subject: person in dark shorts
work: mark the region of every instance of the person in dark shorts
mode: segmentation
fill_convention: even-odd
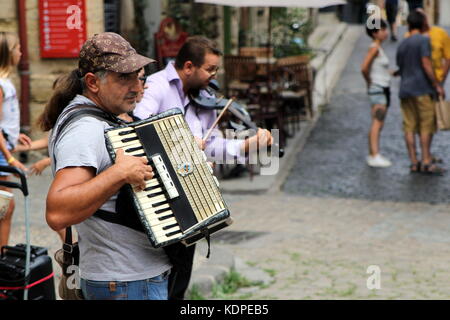
[[[392,41],[397,41],[397,28],[396,21],[398,13],[398,0],[385,0],[385,7],[387,19],[390,28],[391,38]]]
[[[421,34],[426,24],[426,19],[424,15],[416,11],[412,11],[409,15],[407,19],[410,36],[402,41],[397,50],[396,59],[399,68],[398,73],[401,78],[399,94],[401,102],[401,108],[403,120],[403,128],[406,146],[411,163],[410,168],[410,172],[420,172],[426,174],[442,175],[446,170],[437,166],[433,161],[431,153],[431,144],[433,136],[436,131],[436,118],[433,98],[437,95],[444,97],[445,93],[441,83],[437,79],[433,71],[430,39]],[[416,152],[416,135],[419,136],[421,151],[421,161],[419,161]]]
[[[409,9],[409,12],[411,12],[418,8],[423,8],[423,0],[407,0],[408,5]]]

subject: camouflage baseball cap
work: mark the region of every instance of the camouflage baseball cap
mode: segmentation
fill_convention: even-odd
[[[129,73],[137,71],[146,65],[156,61],[138,54],[137,54],[136,50],[121,36],[115,33],[109,32],[103,32],[105,33],[96,34],[85,42],[80,50],[79,59],[79,69],[83,77],[86,73],[90,72],[94,73],[98,71],[105,70],[121,73]]]

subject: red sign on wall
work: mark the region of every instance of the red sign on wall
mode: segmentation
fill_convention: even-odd
[[[42,58],[77,58],[81,47],[87,38],[86,27],[86,11],[85,0],[39,0],[40,41]]]

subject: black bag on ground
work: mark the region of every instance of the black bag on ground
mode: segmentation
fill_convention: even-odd
[[[25,173],[21,170],[15,167],[9,166],[0,166],[0,172],[8,172],[20,177],[20,182],[6,181],[4,180],[0,181],[0,185],[10,188],[20,189],[24,195],[25,205],[25,220],[26,244],[19,244],[15,246],[5,246],[0,249],[0,299],[23,300],[21,299],[38,300],[55,300],[54,279],[54,274],[52,268],[52,261],[47,252],[46,248],[30,245],[30,225],[28,207],[28,197],[29,193]]]
[[[19,244],[15,246],[5,246],[1,248],[0,265],[0,299],[15,300],[23,300],[25,285],[28,289],[28,299],[33,300],[55,300],[54,281],[54,274],[52,268],[52,261],[47,252],[46,248],[35,246],[31,246],[30,264],[30,273],[28,279],[25,279],[25,268],[26,248],[26,244]]]

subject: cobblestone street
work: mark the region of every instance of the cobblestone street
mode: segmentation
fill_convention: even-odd
[[[384,202],[336,198],[300,197],[281,195],[249,197],[233,203],[231,207],[236,221],[232,230],[260,232],[264,234],[247,241],[228,246],[236,256],[243,258],[247,263],[274,275],[275,282],[266,288],[251,291],[251,295],[235,295],[255,299],[448,299],[450,292],[448,283],[449,274],[447,266],[450,254],[448,243],[450,242],[450,216],[447,205],[433,205],[421,203]],[[381,290],[369,290],[366,285],[367,280],[371,274],[365,273],[370,265],[380,266],[381,274]],[[263,204],[263,209],[255,209],[256,203]]]

